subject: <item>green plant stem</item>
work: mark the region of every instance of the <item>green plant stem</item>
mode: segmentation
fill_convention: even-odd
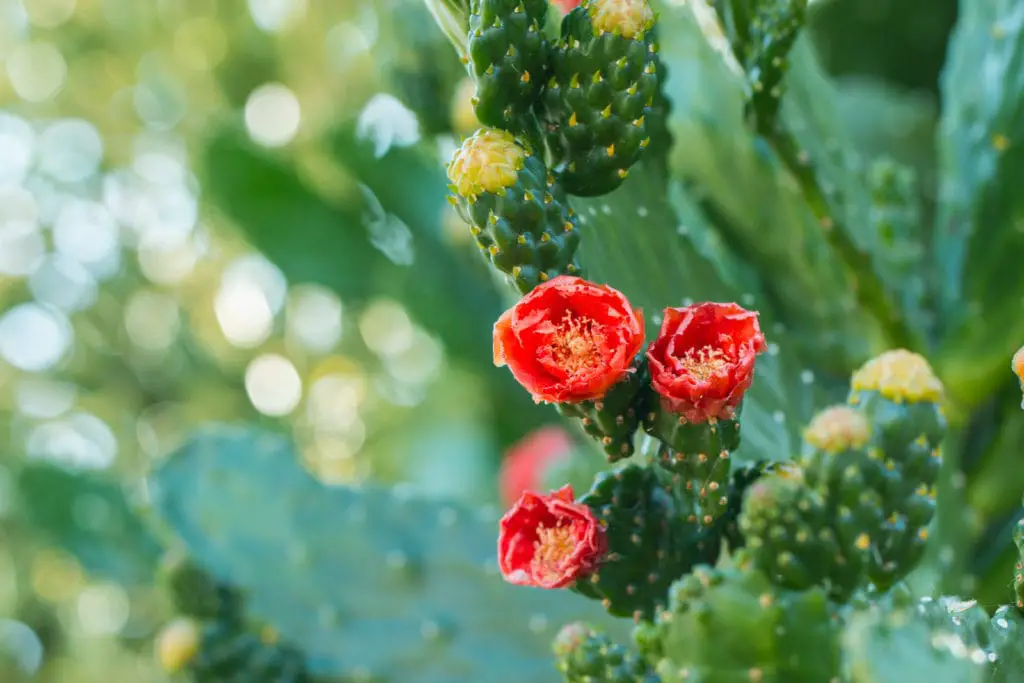
[[[764,136],[796,180],[803,196],[822,227],[828,243],[854,274],[857,299],[861,307],[869,311],[877,318],[891,348],[900,347],[915,351],[922,351],[923,343],[909,327],[895,304],[874,272],[870,255],[856,246],[830,206],[825,193],[819,182],[813,166],[792,134],[778,127],[772,132]]]

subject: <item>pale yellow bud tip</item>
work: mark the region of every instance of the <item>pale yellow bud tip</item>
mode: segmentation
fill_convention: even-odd
[[[851,384],[854,390],[865,391],[877,391],[885,397],[896,402],[937,402],[942,399],[943,387],[926,359],[920,355],[904,349],[886,351],[869,361],[852,375]]]
[[[156,640],[155,647],[157,661],[164,671],[171,673],[181,672],[198,654],[200,642],[199,628],[195,622],[186,618],[180,618],[169,623],[160,632]]]
[[[866,445],[870,438],[870,425],[863,415],[849,406],[839,405],[823,410],[814,417],[804,432],[804,437],[808,444],[822,451],[836,453],[851,449],[857,449]]]
[[[525,161],[526,153],[509,132],[485,128],[479,130],[472,136],[464,141],[461,147],[456,151],[448,168],[448,176],[458,194],[466,198],[475,197],[485,192],[495,193],[514,185]]]
[[[654,13],[648,0],[592,0],[588,6],[589,15],[594,29],[599,33],[617,33],[628,39],[641,39],[645,33],[653,28],[655,21]]]

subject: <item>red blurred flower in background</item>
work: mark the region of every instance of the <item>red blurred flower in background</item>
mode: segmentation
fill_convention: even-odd
[[[553,3],[561,14],[566,14],[577,7],[581,4],[581,0],[553,0]]]
[[[607,551],[605,529],[587,505],[575,502],[572,487],[568,484],[557,491],[544,495],[529,491],[523,494],[515,505],[501,518],[498,543],[499,566],[504,579],[512,584],[551,589],[567,587],[594,571]]]
[[[664,408],[681,415],[690,422],[701,423],[713,418],[730,419],[752,382],[756,355],[766,349],[765,339],[759,327],[758,314],[744,309],[735,303],[702,303],[687,307],[665,309],[663,323],[658,337],[648,348],[647,355],[653,388],[661,397]]]
[[[511,446],[506,453],[499,471],[499,483],[502,500],[505,505],[512,505],[525,491],[541,489],[545,471],[548,466],[570,455],[573,447],[573,441],[567,431],[556,425],[549,425],[533,431]]]
[[[516,380],[530,392],[536,402],[573,403],[599,399],[628,372],[633,371],[631,363],[644,344],[644,321],[641,311],[634,310],[624,295],[609,286],[596,284],[575,276],[559,276],[537,286],[500,317],[493,329],[493,353],[495,366],[508,366]]]

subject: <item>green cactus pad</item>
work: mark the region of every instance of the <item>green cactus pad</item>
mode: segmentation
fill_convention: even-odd
[[[651,31],[654,25],[654,14],[646,0],[587,0],[563,18],[561,38],[552,52],[552,73],[544,95],[545,115],[549,144],[558,162],[557,173],[567,192],[581,196],[594,196],[607,193],[618,187],[651,142],[647,117],[652,116],[660,81],[659,65]]]
[[[639,426],[642,410],[638,404],[641,396],[641,390],[648,381],[645,357],[641,353],[634,363],[635,372],[628,373],[620,382],[610,389],[600,401],[590,401],[578,404],[561,404],[557,407],[562,414],[580,419],[586,433],[599,440],[609,462],[614,462],[630,457],[634,454],[634,436]]]
[[[595,482],[591,491],[581,499],[607,527],[608,558],[589,579],[576,584],[574,590],[588,597],[600,600],[612,615],[649,618],[659,606],[663,606],[668,586],[697,563],[714,563],[719,551],[719,539],[685,518],[689,508],[670,487],[665,487],[656,473],[650,468],[631,464],[617,471],[602,473]]]
[[[532,107],[547,78],[548,43],[542,29],[547,14],[547,2],[543,0],[472,0],[468,44],[470,68],[476,84],[473,104],[478,119],[483,124],[515,132],[527,131],[533,124]]]
[[[755,3],[756,8],[749,29],[749,48],[746,52],[745,68],[751,85],[752,92],[748,107],[748,118],[752,119],[756,130],[764,134],[770,133],[773,129],[780,106],[784,78],[789,69],[789,54],[805,22],[807,0],[764,0]]]
[[[851,577],[845,570],[846,562],[828,518],[825,502],[815,490],[807,486],[797,469],[797,473],[779,472],[761,478],[747,489],[738,524],[747,544],[745,550],[759,569],[780,586],[798,590],[821,585],[831,596],[841,599],[847,597],[855,587],[856,575]]]
[[[556,638],[553,647],[556,657],[556,665],[567,683],[660,683],[660,679],[650,668],[648,664],[635,653],[616,643],[603,634],[582,623],[574,623],[563,628]]]
[[[940,404],[943,391],[942,386],[923,357],[904,350],[887,351],[869,362],[853,374],[848,404],[857,408],[871,425],[872,436],[868,447],[878,451],[872,458],[881,460],[886,474],[878,492],[881,498],[884,522],[872,539],[872,560],[868,577],[882,589],[903,577],[922,557],[928,535],[928,526],[935,513],[935,490],[941,463],[939,447],[947,426]]]
[[[452,200],[463,209],[479,247],[497,269],[509,276],[520,293],[527,293],[543,281],[562,274],[583,275],[574,257],[580,241],[577,219],[560,188],[549,174],[542,159],[526,144],[501,131],[482,129],[465,141],[449,163],[448,173],[454,195]]]
[[[659,613],[656,620],[663,656],[655,668],[665,683],[824,683],[837,680],[840,662],[838,635],[825,593],[820,588],[798,593],[779,589],[759,572],[748,569],[722,571],[699,567],[670,587],[670,608]]]
[[[220,427],[204,429],[164,461],[149,479],[155,514],[181,538],[191,556],[209,573],[246,593],[248,615],[277,629],[284,641],[301,644],[311,675],[352,676],[387,683],[449,683],[460,680],[512,683],[557,680],[550,652],[550,640],[561,624],[583,619],[606,629],[612,637],[628,637],[627,625],[611,622],[600,607],[566,591],[545,591],[503,583],[497,569],[496,547],[498,511],[476,512],[453,503],[423,499],[400,489],[325,487],[304,471],[289,440],[277,434],[240,428]]]

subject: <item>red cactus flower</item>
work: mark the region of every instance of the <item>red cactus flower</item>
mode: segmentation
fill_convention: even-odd
[[[595,284],[575,276],[559,276],[539,285],[503,314],[494,326],[493,337],[494,364],[499,367],[507,365],[515,378],[530,392],[536,402],[575,403],[599,399],[628,372],[633,371],[630,364],[644,343],[644,320],[640,310],[634,310],[624,295],[609,286]]]
[[[765,339],[759,328],[758,314],[744,309],[737,304],[702,303],[693,306],[665,309],[663,323],[658,338],[648,347],[647,356],[654,390],[661,396],[664,407],[691,422],[700,423],[713,418],[730,419],[752,382],[756,355],[766,348]]]
[[[552,589],[563,588],[592,573],[607,551],[606,531],[588,506],[575,502],[572,487],[568,485],[547,495],[526,491],[501,520],[498,544],[499,566],[504,579],[512,584]]]
[[[1024,391],[1024,345],[1014,355],[1011,365],[1014,372],[1020,380],[1022,391]],[[1024,408],[1024,399],[1023,397],[1021,407]]]
[[[526,491],[540,489],[544,473],[547,466],[570,455],[573,445],[572,438],[562,427],[550,425],[533,431],[509,448],[503,460],[499,474],[499,482],[502,499],[506,505],[512,505]]]

